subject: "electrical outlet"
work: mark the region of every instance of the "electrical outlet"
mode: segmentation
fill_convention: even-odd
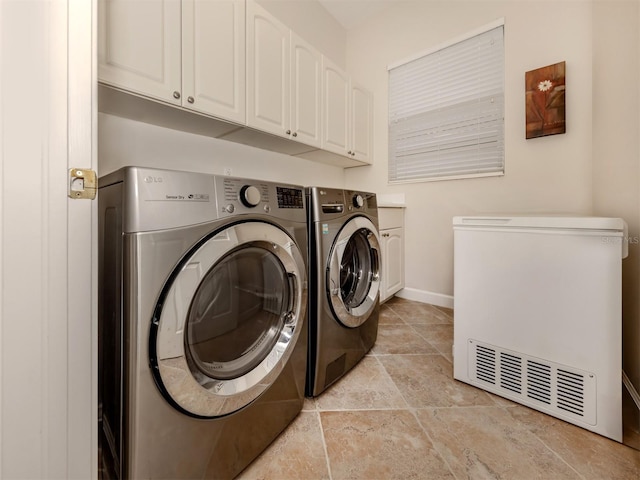
[[[224,175],[229,176],[233,175],[232,174],[232,169],[229,167],[225,167],[223,171]]]

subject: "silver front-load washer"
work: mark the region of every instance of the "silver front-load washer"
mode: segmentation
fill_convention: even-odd
[[[307,245],[305,198],[302,187],[255,180],[174,171],[127,167],[100,179],[99,200],[99,383],[101,446],[106,471],[117,478],[140,479],[233,478],[280,434],[303,407],[307,342],[306,307],[306,267]]]
[[[373,346],[377,337],[379,309],[380,271],[380,246],[376,195],[368,192],[315,187],[308,187],[306,191],[308,210],[309,241],[309,344],[306,389],[307,396],[317,396],[343,376],[359,362]]]

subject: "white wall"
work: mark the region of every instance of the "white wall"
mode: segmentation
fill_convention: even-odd
[[[162,168],[224,175],[225,168],[230,168],[233,176],[285,182],[302,185],[320,185],[330,187],[344,187],[344,170],[340,168],[205,136],[188,133],[100,113],[98,119],[98,141],[99,175],[103,175],[127,165]]]
[[[592,165],[591,134],[592,106],[591,5],[584,2],[485,2],[410,1],[396,3],[356,30],[348,32],[347,67],[352,76],[374,91],[374,167],[346,170],[346,184],[358,182],[365,188],[382,193],[405,193],[407,208],[405,214],[406,236],[406,286],[417,291],[453,295],[453,245],[452,216],[486,213],[537,213],[544,212],[586,214],[592,210]],[[505,18],[505,177],[405,184],[392,186],[387,184],[387,65],[396,62],[498,19]],[[567,78],[567,134],[525,140],[524,75],[526,71],[555,63],[566,60]]]
[[[625,372],[640,392],[640,275],[640,135],[639,102],[640,68],[639,3],[635,1],[594,2],[593,29],[593,165],[594,214],[606,216],[619,216],[625,219],[629,227],[629,256],[623,263],[623,360]]]

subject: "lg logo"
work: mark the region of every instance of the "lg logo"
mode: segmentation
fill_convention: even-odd
[[[144,182],[147,183],[162,183],[163,181],[162,177],[147,176],[144,178]]]

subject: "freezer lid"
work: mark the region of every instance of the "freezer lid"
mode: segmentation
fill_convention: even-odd
[[[626,258],[628,254],[628,226],[622,218],[609,217],[569,216],[459,216],[453,217],[453,229],[481,229],[485,228],[493,230],[500,229],[528,229],[551,230],[571,230],[589,232],[602,232],[621,237],[622,258]]]
[[[489,215],[485,216],[457,216],[453,218],[453,223],[454,227],[479,227],[502,228],[523,228],[588,230],[626,232],[627,227],[625,221],[620,218],[605,217],[573,216],[498,216]]]

